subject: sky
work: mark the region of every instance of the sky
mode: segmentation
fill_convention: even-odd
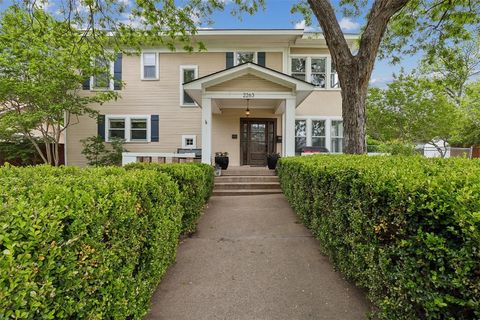
[[[225,29],[257,28],[258,29],[304,29],[307,31],[319,31],[318,23],[312,26],[306,26],[302,16],[299,14],[294,15],[290,13],[291,7],[299,0],[266,0],[266,6],[265,10],[260,10],[252,16],[243,14],[241,19],[232,16],[229,12],[230,5],[231,0],[224,0],[227,4],[225,12],[215,12],[211,18],[213,25],[203,25],[203,27]],[[371,86],[380,87],[385,87],[387,83],[391,82],[393,73],[399,73],[402,67],[407,72],[417,66],[419,56],[406,56],[398,65],[392,65],[385,61],[377,59],[370,83]],[[358,33],[365,21],[360,17],[358,18],[342,17],[339,11],[337,18],[344,33]],[[12,0],[0,0],[0,12],[4,10]],[[50,0],[48,6],[49,10],[55,10],[55,0]],[[118,0],[130,4],[134,2],[131,0]],[[334,5],[338,6],[338,0],[333,0]],[[315,16],[312,21],[316,22]]]

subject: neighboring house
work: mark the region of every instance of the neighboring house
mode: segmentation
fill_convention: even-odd
[[[66,161],[68,165],[85,165],[86,161],[81,154],[82,145],[79,140],[97,134],[104,136],[107,142],[113,137],[121,137],[127,141],[126,148],[132,152],[176,152],[178,148],[202,149],[202,162],[211,163],[215,152],[229,152],[230,165],[265,165],[265,153],[277,152],[285,156],[299,154],[304,146],[324,146],[331,152],[343,152],[343,134],[341,96],[337,75],[323,36],[317,33],[307,33],[302,30],[205,30],[199,32],[195,39],[204,43],[209,51],[200,53],[173,52],[161,47],[144,48],[141,55],[123,55],[110,65],[115,79],[124,81],[125,85],[120,91],[121,99],[96,107],[100,113],[99,121],[86,117],[79,117],[77,124],[69,127],[66,134]],[[109,83],[100,77],[92,78],[83,87],[87,90],[118,90],[113,80]],[[346,34],[347,41],[353,48],[358,36]]]

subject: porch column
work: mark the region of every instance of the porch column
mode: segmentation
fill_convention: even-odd
[[[211,98],[202,98],[202,159],[202,163],[211,164],[212,142],[212,115]]]
[[[286,99],[285,116],[285,156],[295,156],[295,114],[296,100],[297,99],[293,98]]]

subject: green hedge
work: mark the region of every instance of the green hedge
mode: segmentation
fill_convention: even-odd
[[[174,260],[181,227],[181,195],[175,182],[166,174],[150,171],[127,171],[121,168],[99,168],[91,169],[39,167],[16,168],[8,166],[0,168],[0,318],[43,319],[141,319],[148,310],[150,297],[170,263]]]
[[[331,258],[337,268],[361,287],[366,288],[375,308],[375,315],[382,319],[480,319],[480,163],[474,160],[460,159],[428,159],[417,157],[407,157],[325,155],[281,159],[278,170],[283,190],[293,208],[320,241],[324,250]]]
[[[125,166],[128,171],[133,169],[140,170],[145,169],[157,171],[165,173],[172,177],[173,180],[178,183],[181,194],[181,205],[183,209],[182,228],[182,233],[191,233],[195,231],[197,220],[202,213],[205,205],[212,193],[214,184],[214,180],[213,167],[209,165],[196,163],[178,164],[165,164],[143,163],[133,163]]]

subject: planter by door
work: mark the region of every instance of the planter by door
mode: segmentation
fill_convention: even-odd
[[[279,157],[278,155],[268,155],[267,158],[267,165],[270,170],[272,170],[276,169],[277,164]]]
[[[221,156],[216,156],[215,159],[215,164],[218,164],[221,168],[222,170],[226,170],[228,168],[229,162],[229,157]]]

